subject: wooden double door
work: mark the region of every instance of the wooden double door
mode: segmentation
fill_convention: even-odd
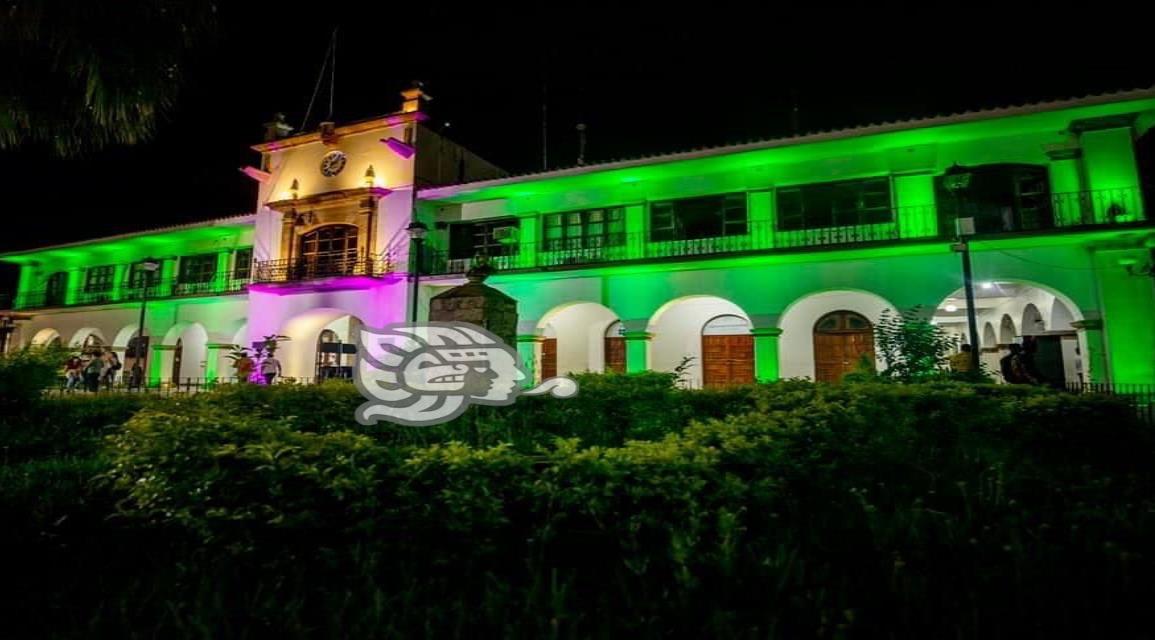
[[[714,388],[753,383],[755,379],[754,370],[754,336],[738,334],[734,335],[702,335],[702,359],[703,387]]]
[[[848,373],[855,370],[864,355],[872,364],[875,358],[873,328],[871,323],[859,314],[848,311],[835,311],[824,316],[816,323],[813,333],[815,372],[815,381],[836,382]]]

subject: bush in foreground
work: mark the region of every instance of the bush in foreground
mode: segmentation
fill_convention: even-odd
[[[552,401],[446,428],[427,444],[386,430],[367,435],[261,410],[245,418],[209,397],[142,410],[112,440],[107,478],[125,500],[121,517],[185,541],[198,557],[157,588],[180,607],[157,620],[161,628],[318,629],[349,635],[487,635],[806,636],[893,635],[897,637],[1086,635],[1142,629],[1138,588],[1152,579],[1151,438],[1125,405],[1106,398],[1070,396],[1037,389],[950,384],[830,386],[788,381],[712,396],[651,385],[643,380],[633,410],[629,388],[586,386],[584,405]],[[680,424],[687,411],[712,414],[723,396],[732,415]],[[240,620],[228,599],[250,603]],[[551,439],[517,436],[531,428]],[[561,437],[580,428],[592,438]],[[710,411],[695,403],[712,397]]]

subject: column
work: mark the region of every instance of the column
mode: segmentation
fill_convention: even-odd
[[[517,267],[530,268],[538,266],[537,255],[539,251],[540,235],[539,218],[536,214],[519,218]]]
[[[149,298],[160,298],[172,296],[173,285],[176,279],[177,267],[177,258],[173,257],[159,259],[160,266],[157,271],[155,276],[154,285],[149,292]]]
[[[1139,188],[1140,180],[1134,151],[1133,118],[1124,120],[1105,118],[1072,122],[1072,130],[1079,132],[1085,171],[1096,223],[1129,222],[1144,219]]]
[[[773,381],[780,379],[779,366],[779,339],[782,333],[782,329],[774,327],[751,328],[754,342],[755,379],[759,382]]]
[[[645,220],[646,208],[645,204],[637,204],[625,206],[625,229],[627,246],[626,259],[635,259],[645,257],[647,241]]]
[[[32,266],[28,264],[24,264],[20,266],[18,281],[17,294],[13,306],[14,309],[21,309],[26,307],[30,300],[37,298],[33,294],[33,284],[36,279],[36,272]],[[48,281],[44,280],[46,286]]]
[[[217,293],[223,292],[228,289],[230,266],[230,256],[231,252],[225,251],[217,253],[216,271],[214,277],[214,284],[212,292]]]
[[[1083,380],[1087,382],[1104,383],[1110,381],[1107,365],[1102,320],[1096,318],[1077,321],[1070,323],[1078,332],[1085,347],[1085,351],[1082,355],[1083,369]]]
[[[625,340],[627,373],[637,373],[649,370],[649,352],[650,340],[654,335],[643,330],[627,330],[621,335]]]
[[[175,345],[154,344],[150,344],[150,350],[148,366],[147,386],[159,386],[164,376],[165,354],[175,351]],[[157,340],[157,338],[149,333],[150,340]]]
[[[540,359],[542,337],[535,334],[521,334],[516,337],[518,354],[523,367],[527,374],[527,379],[523,382],[524,386],[530,387],[538,383],[538,363]]]
[[[751,240],[751,248],[756,249],[773,248],[774,235],[773,231],[774,217],[774,192],[770,190],[764,191],[753,191],[748,194],[748,210],[749,232]]]
[[[222,372],[220,370],[220,364],[222,357],[233,349],[235,345],[223,343],[206,343],[206,355],[205,378],[209,381],[214,381],[220,377],[229,378],[233,376],[233,371],[229,370]]]
[[[1069,226],[1094,221],[1094,216],[1084,195],[1086,188],[1081,164],[1082,150],[1076,145],[1067,144],[1047,148],[1046,153],[1051,162],[1048,167],[1050,186],[1054,201],[1054,214],[1057,226]]]
[[[115,264],[111,294],[111,300],[117,301],[122,299],[122,289],[127,279],[128,265],[124,264]]]
[[[938,220],[935,197],[934,176],[930,173],[895,176],[893,182],[897,207],[895,214],[900,238],[932,237],[938,235]]]

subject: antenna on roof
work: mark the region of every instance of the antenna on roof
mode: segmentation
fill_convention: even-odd
[[[800,116],[798,100],[798,91],[794,88],[790,88],[790,101],[791,105],[790,118],[790,122],[791,134],[795,136],[800,135]]]
[[[300,130],[305,132],[314,105],[320,91],[326,68],[330,68],[330,87],[328,120],[332,120],[334,110],[335,92],[335,76],[337,29],[336,26],[332,33],[329,45],[324,55],[321,68],[320,68],[314,90],[310,99]]]
[[[548,168],[548,81],[547,77],[543,77],[542,88],[542,105],[541,118],[542,134],[541,138],[542,142],[542,170],[547,172]]]
[[[587,127],[585,123],[579,123],[575,126],[578,132],[579,141],[578,154],[576,163],[579,167],[585,165],[586,137],[586,133]]]

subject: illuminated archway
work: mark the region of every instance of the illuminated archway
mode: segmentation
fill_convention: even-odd
[[[278,334],[284,336],[285,340],[278,343],[276,355],[281,364],[283,376],[307,381],[322,378],[350,378],[356,366],[356,344],[362,322],[359,318],[340,309],[328,308],[318,308],[296,315],[283,324]],[[321,342],[322,334],[331,337],[329,341]]]
[[[812,293],[797,300],[788,307],[779,321],[779,326],[782,330],[779,343],[780,370],[782,378],[801,377],[816,379],[818,374],[818,364],[816,351],[815,330],[821,320],[833,313],[854,314],[864,319],[872,326],[877,322],[884,312],[898,314],[897,309],[888,300],[871,292],[856,290],[836,290]],[[846,367],[853,369],[862,355],[873,353],[872,340],[869,351],[860,348],[865,344],[860,338],[853,358],[845,358],[837,353],[830,353],[830,362],[823,362],[824,371],[833,367],[835,363],[850,362]],[[875,367],[881,366],[875,357]],[[844,321],[841,327],[847,327]]]
[[[723,316],[738,318],[750,328],[750,316],[734,302],[715,296],[699,295],[680,298],[670,301],[657,310],[650,320],[647,330],[652,336],[650,347],[651,368],[656,371],[672,372],[681,368],[683,377],[682,384],[695,388],[703,386],[706,378],[704,368],[706,364],[703,351],[703,334],[710,321]],[[722,357],[732,360],[739,356],[726,353]],[[714,353],[709,364],[714,367]],[[753,368],[752,353],[749,366]],[[717,379],[712,373],[711,379]]]
[[[547,312],[536,325],[543,336],[539,369],[542,380],[560,374],[583,372],[603,372],[606,367],[607,329],[619,320],[618,316],[611,310],[603,305],[591,302],[575,302],[561,305]]]
[[[1034,282],[1012,279],[977,282],[974,289],[975,314],[977,322],[982,329],[982,347],[980,360],[988,371],[998,377],[1000,359],[1007,354],[1007,344],[1022,343],[1040,377],[1049,383],[1057,385],[1082,379],[1085,375],[1082,355],[1085,351],[1084,338],[1072,324],[1083,318],[1082,312],[1069,297],[1057,290]],[[934,322],[960,338],[968,334],[966,298],[963,291],[958,289],[946,296],[934,312]]]

